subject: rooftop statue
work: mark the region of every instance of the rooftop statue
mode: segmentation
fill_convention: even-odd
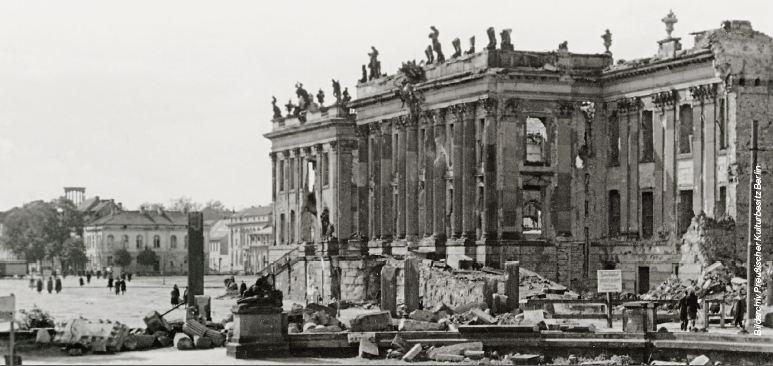
[[[348,87],[346,87],[343,92],[342,97],[342,104],[344,105],[348,104],[349,101],[351,101],[351,97],[348,91]]]
[[[452,44],[454,48],[454,52],[451,57],[452,58],[456,58],[462,55],[461,45],[460,40],[459,38],[455,38],[452,42]]]
[[[371,80],[379,78],[381,75],[380,66],[380,62],[377,58],[379,53],[375,47],[371,46],[371,52],[367,54],[371,57],[369,62],[368,67],[370,71],[369,78],[367,79]]]
[[[336,104],[340,104],[341,98],[341,89],[339,81],[332,79],[332,82],[333,94],[336,100]]]
[[[324,103],[324,101],[325,95],[322,89],[319,89],[319,90],[316,96],[317,100],[321,107]]]
[[[366,68],[366,65],[362,65],[361,72],[361,77],[358,81],[358,82],[363,83],[368,81],[368,76]]]
[[[431,44],[430,46],[429,44],[425,50],[425,55],[427,59],[427,64],[430,64],[434,62],[434,57]]]
[[[558,49],[559,51],[568,52],[568,41],[563,41],[565,42],[560,43],[558,47]]]
[[[287,109],[287,114],[288,116],[292,114],[296,107],[293,103],[292,99],[287,101],[287,104],[285,104],[285,108]]]
[[[275,96],[272,96],[272,101],[273,115],[273,119],[281,119],[282,117],[281,109],[277,106],[277,100]]]
[[[475,36],[473,36],[469,38],[470,48],[464,53],[467,54],[474,54],[475,52]]]
[[[661,19],[663,23],[665,23],[666,26],[667,38],[670,39],[672,38],[672,33],[674,28],[674,24],[678,22],[678,20],[673,12],[673,10],[670,10],[668,14],[663,18]]]
[[[432,47],[436,54],[435,58],[438,63],[442,63],[446,60],[443,54],[441,45],[438,39],[439,33],[438,29],[434,26],[430,26],[432,31],[429,35],[429,37],[432,41]]]
[[[500,34],[501,40],[500,49],[505,50],[514,50],[513,43],[512,45],[510,35],[512,31],[512,29],[504,29]]]
[[[311,96],[303,87],[302,83],[298,82],[295,86],[296,86],[296,94],[299,100],[298,108],[301,110],[307,110],[313,104],[313,100]]]
[[[606,29],[605,33],[600,37],[604,40],[603,46],[604,45],[606,54],[611,54],[610,50],[609,49],[612,44],[612,35],[609,29]]]
[[[489,50],[495,50],[496,48],[496,36],[494,27],[489,27],[487,30],[487,34],[489,41],[489,42],[486,48]]]

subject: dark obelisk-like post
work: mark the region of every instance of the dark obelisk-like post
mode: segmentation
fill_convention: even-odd
[[[204,261],[203,214],[200,212],[188,212],[188,295],[187,302],[189,306],[195,306],[195,295],[204,295],[204,271],[205,265]]]

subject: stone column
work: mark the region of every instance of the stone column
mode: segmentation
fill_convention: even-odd
[[[446,167],[448,155],[445,148],[446,140],[445,122],[446,110],[441,109],[436,111],[435,116],[435,134],[434,138],[435,142],[435,158],[433,164],[433,169],[434,173],[433,178],[433,219],[433,234],[436,239],[436,243],[439,241],[444,241],[446,232],[446,175],[447,171]]]
[[[382,267],[380,279],[381,291],[380,307],[382,311],[390,311],[390,312],[394,318],[396,315],[396,270],[397,269],[388,264]]]
[[[407,177],[406,170],[407,140],[405,124],[406,120],[405,117],[400,117],[397,122],[398,128],[397,140],[394,147],[397,148],[397,159],[395,171],[398,179],[398,196],[396,204],[397,224],[396,233],[400,239],[406,238],[406,216]]]
[[[278,238],[279,232],[278,227],[279,229],[278,221],[279,223],[279,214],[277,202],[278,192],[278,184],[277,179],[278,173],[276,159],[276,153],[272,151],[269,155],[271,160],[272,166],[272,200],[273,204],[272,213],[273,227],[275,228],[273,231],[273,236],[274,245],[280,244]]]
[[[330,181],[329,182],[330,196],[332,204],[329,207],[329,215],[330,225],[332,225],[334,230],[334,234],[337,238],[340,234],[341,226],[341,211],[345,210],[339,199],[340,194],[339,179],[340,174],[339,159],[340,149],[339,142],[335,141],[331,141],[329,144],[330,148],[328,156],[328,161]]]
[[[476,181],[475,174],[476,170],[475,161],[475,143],[476,103],[468,103],[464,106],[463,117],[463,150],[462,185],[463,204],[461,209],[462,215],[462,225],[463,233],[470,239],[474,238],[475,228],[474,215],[475,209]]]
[[[464,105],[458,105],[454,107],[454,114],[455,118],[453,128],[453,138],[452,142],[453,156],[453,194],[451,230],[454,238],[458,238],[462,236],[463,230],[463,200],[464,194],[463,177],[465,174],[463,160],[464,155],[463,151],[464,119]]]
[[[381,195],[381,239],[386,240],[391,240],[394,234],[392,218],[393,193],[392,182],[392,150],[391,121],[382,121],[381,148]]]
[[[484,100],[485,120],[485,126],[484,131],[480,131],[483,135],[483,149],[484,195],[483,200],[484,204],[483,211],[483,240],[492,240],[496,239],[497,229],[497,212],[496,171],[496,140],[497,122],[496,118],[497,100],[492,98]]]
[[[381,195],[382,188],[381,183],[381,128],[378,121],[371,128],[372,144],[370,144],[369,163],[370,170],[369,177],[371,209],[370,215],[371,225],[371,230],[370,239],[376,239],[380,238],[382,234],[381,227],[381,212],[382,208]]]
[[[505,263],[506,279],[505,293],[508,298],[507,299],[508,311],[516,310],[519,306],[519,287],[520,279],[519,275],[520,265],[519,261],[509,261]]]
[[[295,240],[293,244],[300,242],[300,223],[299,216],[302,209],[301,182],[300,165],[301,165],[300,149],[296,148],[291,150],[291,162],[289,167],[290,171],[291,179],[293,183],[291,193],[292,200],[290,204],[291,209],[294,213],[295,219],[293,223],[292,216],[288,219],[291,225],[290,229],[292,233],[291,237]]]
[[[419,235],[418,210],[418,157],[417,124],[415,119],[408,117],[406,121],[406,137],[405,141],[406,149],[406,153],[403,160],[405,164],[405,204],[406,238],[409,243],[416,243]]]
[[[290,232],[292,230],[290,217],[291,199],[291,190],[289,189],[290,159],[290,150],[282,151],[282,158],[283,162],[282,167],[282,184],[284,188],[283,194],[283,198],[284,203],[282,207],[285,220],[282,230],[284,231],[284,240],[286,244],[293,244],[290,240],[291,237]]]
[[[357,144],[358,154],[357,185],[357,232],[362,236],[370,236],[369,229],[369,176],[368,171],[370,163],[368,159],[369,153],[369,146],[368,125],[357,126],[358,140]]]
[[[322,230],[320,216],[323,210],[322,188],[323,186],[323,156],[324,153],[322,144],[316,144],[314,147],[314,151],[317,164],[317,168],[315,172],[315,186],[316,208],[317,214],[314,225],[314,244],[321,244],[322,240],[321,231]]]
[[[404,303],[406,307],[406,311],[409,313],[420,308],[420,270],[419,266],[420,262],[419,258],[413,257],[404,259]]]
[[[204,274],[205,270],[204,255],[204,241],[203,232],[204,228],[203,215],[201,212],[188,212],[188,293],[187,302],[189,306],[195,306],[195,295],[204,295]]]
[[[429,237],[433,234],[434,224],[434,174],[435,146],[434,124],[431,112],[425,115],[426,128],[424,142],[424,192],[424,208],[425,212],[423,216],[424,220],[424,236]]]
[[[519,123],[518,102],[517,98],[508,98],[501,109],[502,113],[496,122],[497,150],[497,165],[496,169],[497,181],[498,227],[500,239],[512,240],[516,238],[518,226],[517,219],[520,206],[518,198],[520,175],[520,159],[514,158],[520,156],[521,148],[524,140],[520,130],[525,124],[525,118],[521,119],[522,123]],[[571,149],[571,142],[567,142],[566,148]],[[570,157],[565,161],[571,161]]]

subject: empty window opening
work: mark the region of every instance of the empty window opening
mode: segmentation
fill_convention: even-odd
[[[643,111],[641,119],[640,136],[640,161],[645,163],[654,161],[653,127],[653,111]]]
[[[692,219],[694,215],[693,208],[693,190],[680,190],[679,195],[678,212],[679,210],[678,233],[680,237],[686,232],[690,225]]]
[[[540,187],[530,186],[526,186],[523,190],[523,196],[524,200],[522,220],[522,228],[524,234],[542,234],[542,200]]]
[[[547,147],[548,137],[546,127],[542,119],[531,117],[526,118],[526,134],[525,138],[526,152],[526,163],[532,165],[547,165]]]
[[[679,117],[680,119],[679,142],[679,153],[690,153],[691,149],[693,132],[693,118],[692,107],[689,105],[682,105],[680,109],[680,113]]]
[[[619,130],[619,123],[617,114],[613,113],[608,120],[608,166],[619,166],[620,141]]]
[[[616,236],[620,234],[620,215],[621,211],[620,204],[620,193],[616,190],[610,190],[608,196],[608,210],[609,214],[608,221],[608,230],[609,236]]]
[[[720,218],[726,214],[726,206],[727,194],[727,190],[725,186],[721,186],[720,188],[719,186],[719,196],[716,205],[716,218]]]
[[[652,238],[654,231],[654,218],[653,214],[654,210],[653,205],[653,192],[641,192],[641,200],[642,214],[641,218],[642,234],[643,238]]]

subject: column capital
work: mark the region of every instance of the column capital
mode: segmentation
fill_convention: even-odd
[[[444,107],[442,108],[435,109],[433,110],[434,124],[437,125],[441,125],[445,124],[445,118],[448,111],[448,108]]]
[[[487,97],[480,100],[480,101],[484,109],[485,115],[486,116],[495,116],[498,104],[498,102],[496,98],[492,97]]]
[[[281,150],[281,155],[285,158],[290,156],[290,151],[288,150],[283,150],[282,152]]]
[[[323,151],[323,144],[319,143],[318,143],[314,145],[314,151],[318,153]]]
[[[270,159],[271,159],[272,163],[276,162],[277,157],[277,153],[275,152],[271,152],[268,154]]]
[[[702,104],[705,99],[712,99],[716,97],[718,88],[718,83],[710,83],[712,84],[707,84],[696,86],[690,87],[689,90],[692,98],[699,100]]]
[[[420,119],[422,124],[427,124],[431,125],[433,120],[433,111],[431,110],[422,110],[421,113]]]
[[[508,116],[514,116],[518,114],[519,109],[520,105],[519,100],[518,98],[512,97],[513,98],[509,98],[504,101],[503,110],[503,115]],[[493,108],[496,109],[495,105]]]
[[[387,120],[382,120],[379,127],[380,127],[380,134],[389,134],[391,129],[391,125],[392,123],[391,119],[385,119]]]
[[[369,124],[363,124],[365,125],[360,125],[355,127],[358,137],[362,139],[366,139],[369,135],[370,133],[370,129]]]
[[[312,146],[305,146],[301,148],[303,154],[306,155],[311,155]]]
[[[556,115],[561,118],[570,118],[577,107],[575,102],[571,101],[558,101],[556,109]]]
[[[330,141],[329,144],[330,147],[333,152],[337,151],[338,147],[339,147],[338,142],[338,141],[333,140],[335,141]]]

